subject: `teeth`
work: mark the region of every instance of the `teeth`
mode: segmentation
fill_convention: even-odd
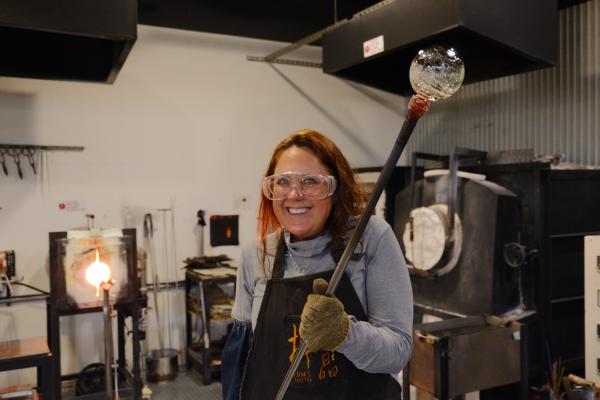
[[[307,212],[308,212],[308,208],[288,208],[289,212],[292,214],[303,214]]]

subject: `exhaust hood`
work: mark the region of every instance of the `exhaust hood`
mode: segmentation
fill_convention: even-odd
[[[434,45],[440,45],[454,48],[465,63],[465,84],[476,82],[529,71],[554,65],[557,61],[558,45],[558,5],[556,0],[390,0],[367,12],[356,15],[348,22],[324,34],[322,39],[323,51],[323,72],[401,95],[413,95],[409,81],[409,65],[419,50]]]
[[[0,11],[0,36],[3,40],[2,56],[0,58],[0,76],[113,83],[137,37],[137,0],[53,0],[49,1],[29,0],[2,0]]]

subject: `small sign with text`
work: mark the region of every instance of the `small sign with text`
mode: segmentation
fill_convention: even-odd
[[[85,211],[85,206],[82,201],[76,200],[66,200],[64,201],[59,201],[58,204],[58,209],[61,211]]]
[[[380,53],[384,51],[384,39],[383,35],[380,35],[363,43],[363,53],[364,59]]]

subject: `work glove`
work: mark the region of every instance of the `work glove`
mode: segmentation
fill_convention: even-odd
[[[350,326],[350,321],[342,303],[335,297],[330,297],[324,295],[328,285],[327,281],[321,278],[313,280],[313,290],[314,294],[310,294],[304,307],[302,312],[299,332],[302,339],[308,346],[308,351],[313,352],[321,350],[326,350],[333,351],[343,344],[348,335]]]

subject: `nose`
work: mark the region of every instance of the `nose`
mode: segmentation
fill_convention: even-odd
[[[303,198],[303,194],[300,187],[297,185],[293,185],[291,188],[289,193],[288,194],[287,198],[293,200],[300,200]]]

